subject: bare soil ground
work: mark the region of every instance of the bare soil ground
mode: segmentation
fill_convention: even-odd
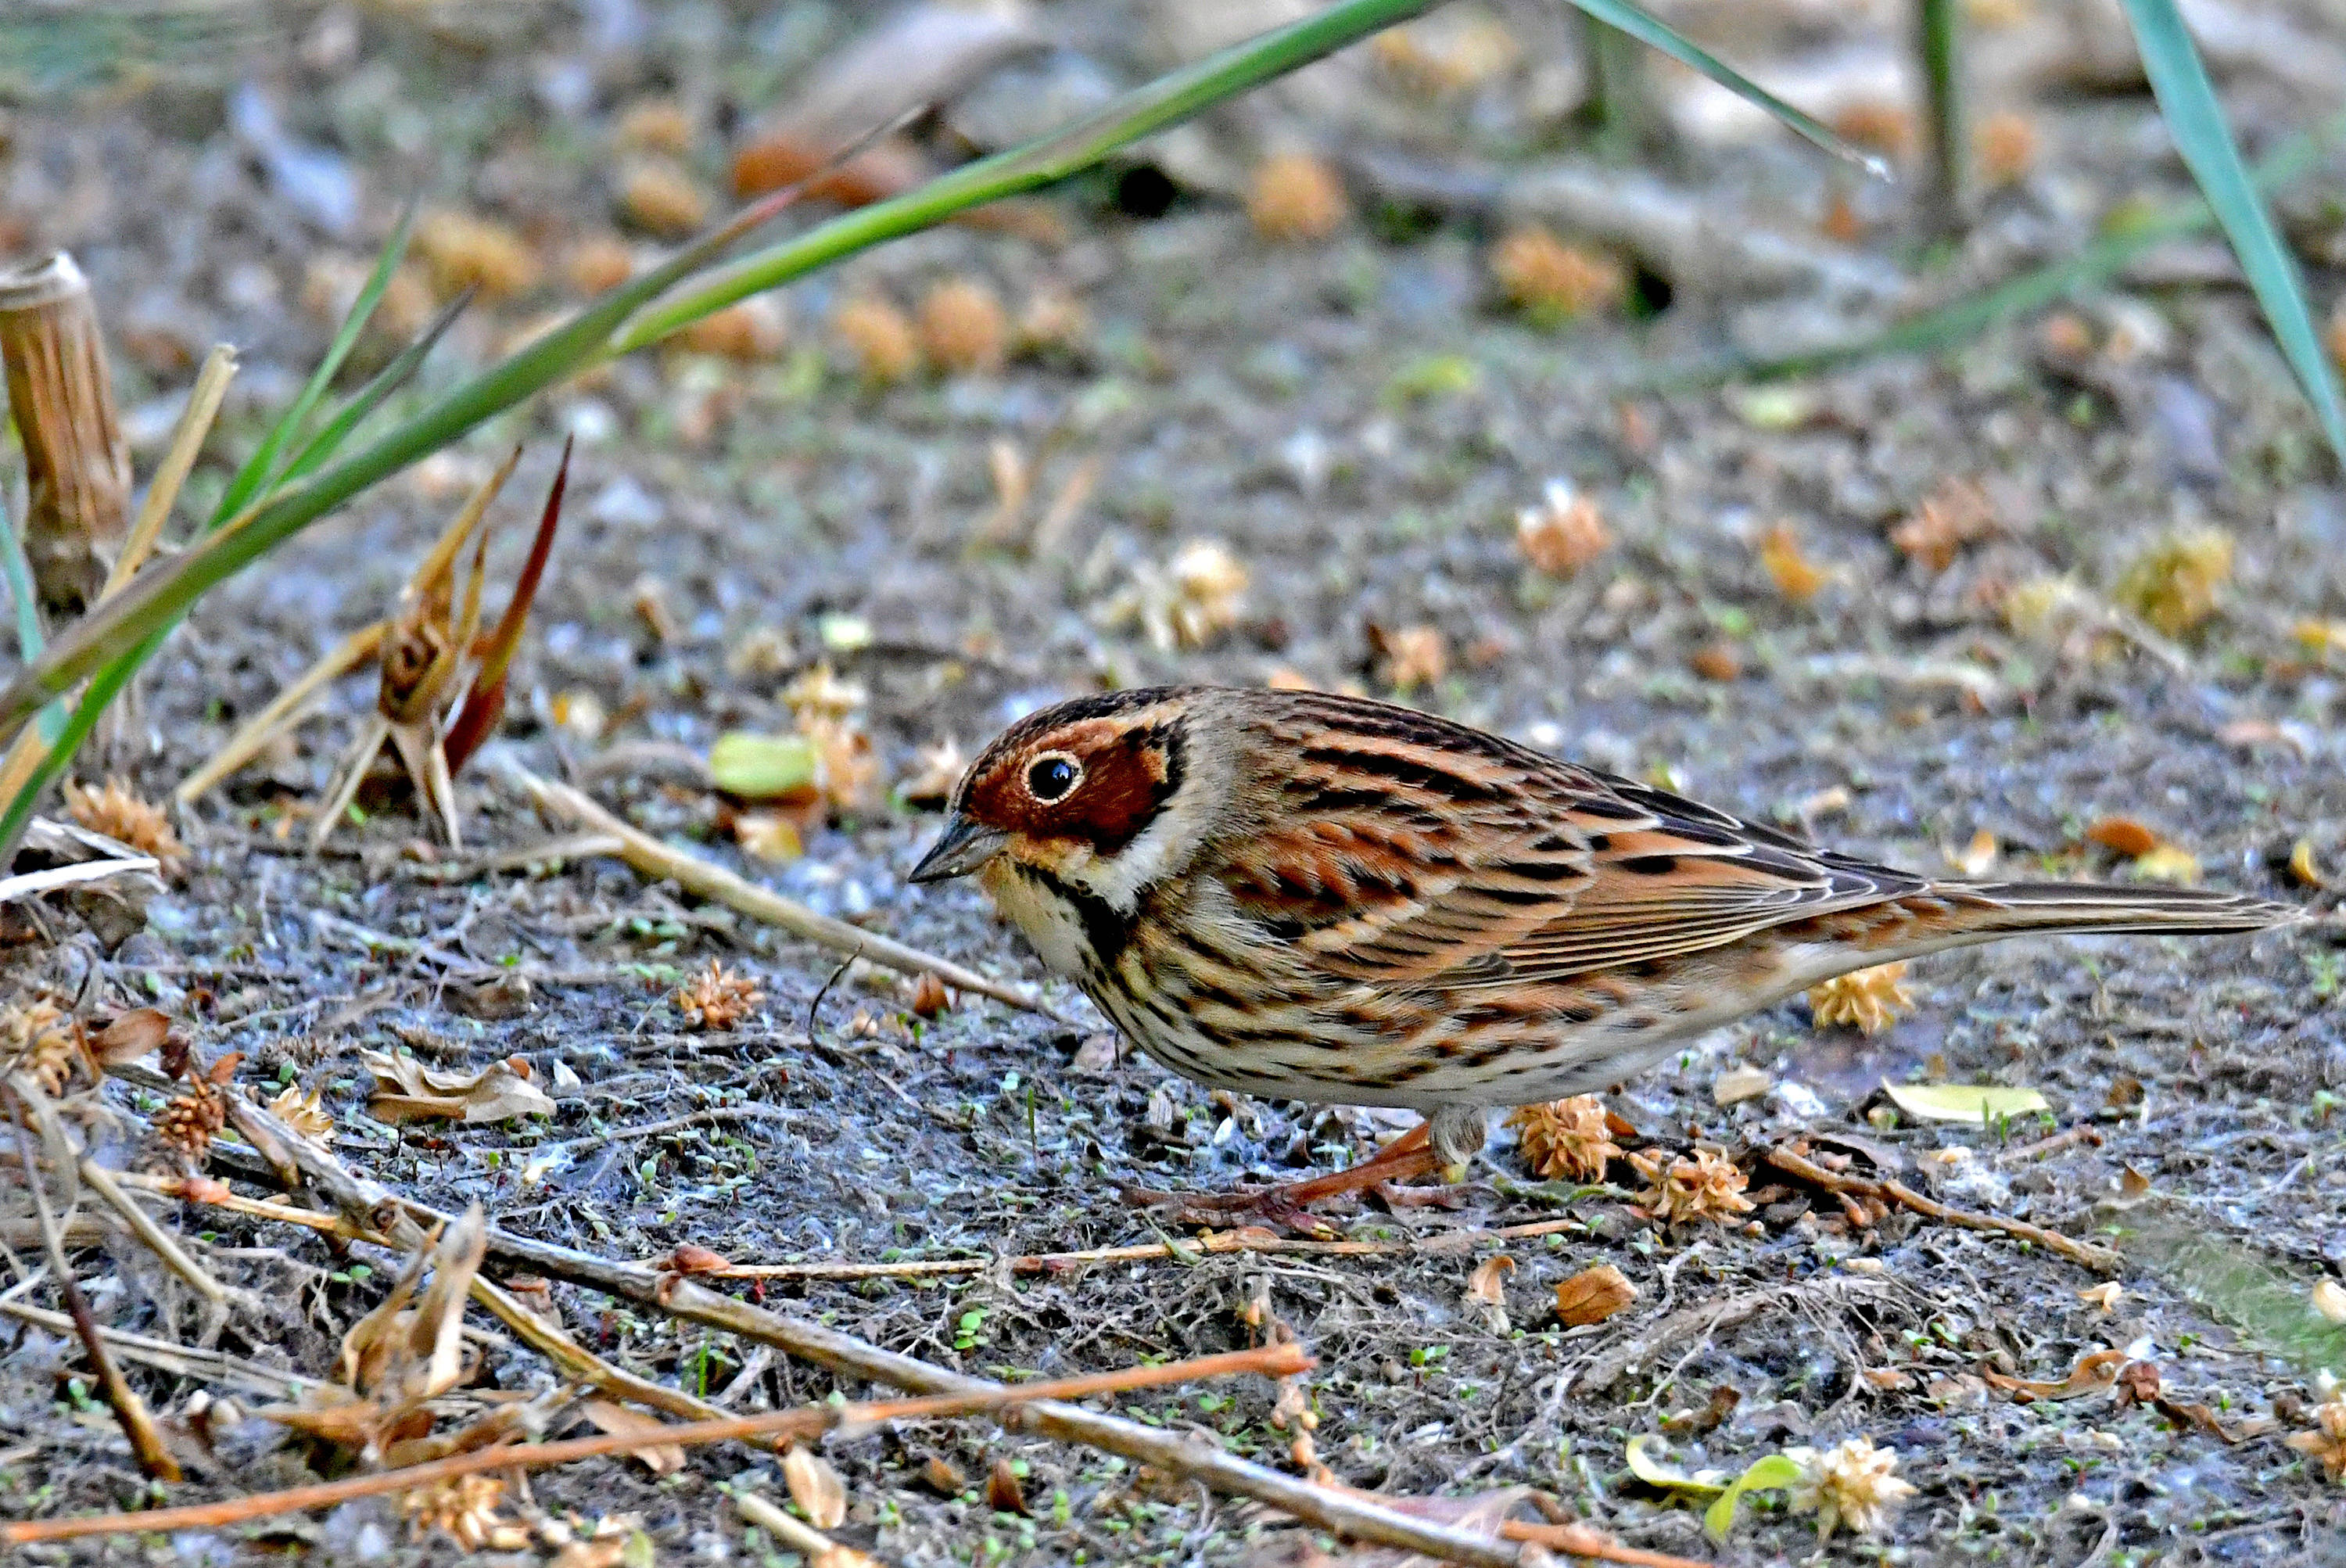
[[[1214,1188],[1345,1159],[1395,1129],[1368,1115],[1213,1095],[1095,1044],[1106,1025],[963,888],[909,887],[937,819],[902,806],[857,811],[809,830],[802,859],[745,860],[693,759],[729,728],[787,729],[782,685],[823,657],[868,693],[883,774],[902,780],[922,748],[1103,682],[1259,680],[1390,687],[1384,634],[1437,627],[1448,667],[1410,699],[1899,864],[1935,869],[1992,834],[2003,869],[2028,874],[2126,876],[2084,833],[2123,816],[2197,858],[2203,881],[2329,909],[2287,869],[2298,841],[2346,875],[2338,674],[2297,625],[2346,615],[2346,495],[2250,302],[2199,247],[2173,247],[2050,330],[2004,327],[1939,356],[1752,390],[1651,383],[1816,302],[1680,289],[1554,331],[1496,306],[1479,218],[1413,206],[1362,210],[1323,240],[1275,246],[1210,191],[1136,217],[1096,179],[1052,198],[1053,240],[956,227],[850,263],[790,295],[790,344],[752,363],[650,354],[557,394],[327,523],[214,596],[155,665],[122,771],[157,799],[321,649],[382,612],[463,481],[504,443],[529,443],[514,497],[536,496],[565,430],[581,436],[566,525],[517,673],[505,744],[531,766],[827,912],[1037,985],[1068,1023],[968,999],[931,1021],[908,1013],[909,987],[858,964],[817,1011],[836,959],[598,860],[444,879],[416,816],[385,800],[316,860],[299,854],[312,799],[372,698],[372,677],[343,683],[322,719],[199,806],[186,876],[112,952],[62,918],[63,940],[8,956],[11,993],[153,1002],[246,1082],[322,1094],[337,1153],[380,1181],[609,1257],[655,1258],[693,1243],[742,1262],[994,1257],[1158,1239],[1119,1182]],[[1916,1221],[1856,1226],[1818,1194],[1786,1188],[1749,1226],[1658,1229],[1624,1187],[1542,1184],[1503,1138],[1461,1207],[1390,1208],[1376,1199],[1334,1221],[1355,1238],[1454,1238],[1382,1258],[1228,1256],[947,1280],[768,1283],[767,1304],[973,1370],[1046,1374],[1245,1345],[1248,1300],[1265,1293],[1322,1360],[1311,1380],[1321,1454],[1345,1481],[1393,1494],[1551,1490],[1627,1543],[1732,1563],[2346,1561],[2346,1494],[2280,1440],[2302,1427],[2313,1370],[2338,1351],[2310,1316],[2255,1319],[2246,1298],[2346,1273],[2341,961],[2326,925],[2248,942],[2035,942],[1916,968],[1916,1009],[1887,1034],[1818,1030],[1794,1002],[1693,1046],[1609,1103],[1646,1135],[1739,1152],[1802,1136],[1946,1199],[2122,1247],[2121,1288],[2002,1237]],[[329,323],[304,298],[320,256],[362,257],[418,187],[512,224],[549,267],[539,290],[479,311],[433,372],[440,383],[571,296],[559,260],[611,226],[614,127],[630,105],[673,94],[692,108],[687,164],[712,185],[740,115],[853,23],[821,6],[591,9],[641,31],[613,43],[556,7],[486,37],[365,6],[354,59],[312,10],[242,40],[26,88],[0,192],[21,246],[69,245],[97,280],[136,435],[165,423],[185,356],[219,337],[245,364],[220,453],[238,453],[321,349]],[[907,1426],[828,1445],[852,1500],[841,1537],[892,1562],[1235,1562],[1308,1550],[1276,1518],[981,1422]],[[82,1255],[100,1318],[320,1376],[396,1259],[192,1208],[168,1215],[224,1278],[260,1289],[270,1309],[210,1320],[128,1240]],[[1986,199],[1982,239],[1950,265],[1981,277],[2064,248],[2118,199],[2186,191],[2146,96],[2050,93],[2030,110],[2045,136],[2035,171]],[[148,1494],[67,1339],[0,1325],[0,1513],[49,1516],[131,1504]],[[1678,1459],[1731,1470],[1784,1445],[1866,1433],[1919,1490],[1886,1534],[1818,1547],[1811,1521],[1762,1499],[1729,1543],[1633,1478],[1626,1444],[1670,1433]],[[1005,370],[867,387],[827,324],[839,302],[964,276],[1078,300],[1087,326]],[[698,1450],[679,1472],[611,1462],[539,1475],[536,1504],[554,1513],[639,1514],[663,1562],[771,1557],[726,1490],[781,1491],[770,1458]],[[822,1398],[831,1381],[569,1285],[552,1298],[601,1354],[739,1408]],[[2014,630],[2015,586],[2071,579],[2096,603],[2177,530],[2220,530],[2234,552],[2214,615],[2169,639],[2064,624]],[[26,1553],[33,1561],[443,1562],[393,1507]],[[518,1054],[558,1112],[542,1122],[392,1126],[370,1117],[362,1047],[459,1066]],[[1163,647],[1101,612],[1185,540],[1224,543],[1250,576],[1239,624],[1202,647]],[[338,239],[308,222],[265,160],[227,127],[234,82],[255,82],[355,179],[361,218]],[[1837,177],[1809,154],[1681,149],[1670,177],[1696,194],[1762,192],[1784,225],[1815,225]],[[1126,1412],[1284,1465],[1259,1384],[1132,1397]],[[1898,1124],[1880,1084],[1924,1079],[2035,1087],[2052,1111],[1996,1130]],[[2151,1361],[2178,1405],[2205,1403],[2223,1433],[2108,1393],[2017,1403],[1981,1380],[2057,1380],[2104,1348]],[[1615,537],[1567,581],[1533,571],[1515,522],[1556,477],[1595,498]],[[321,1458],[257,1420],[220,1433],[177,1501],[309,1479]],[[1994,524],[1942,570],[1888,538],[1950,481],[1977,481]],[[699,1033],[666,999],[711,956],[755,976],[765,999],[740,1028]],[[2253,70],[2227,72],[2244,133],[2262,146],[2328,106]],[[478,769],[462,791],[470,842],[509,849],[549,830]],[[1557,1327],[1556,1283],[1594,1262],[1628,1275],[1636,1303],[1586,1329]],[[481,1379],[530,1390],[553,1375],[508,1339],[484,1339]],[[1795,600],[1765,558],[1785,524],[1826,581]],[[1426,165],[1510,166],[1469,129],[1410,155]],[[1035,499],[1001,524],[997,451],[1032,471]],[[1046,540],[1033,521],[1086,464],[1096,484]],[[1464,1294],[1484,1258],[1515,1261],[1495,1318]],[[983,1479],[1009,1460],[1031,1514],[992,1512]],[[1723,1109],[1722,1072],[1761,1068],[1776,1086]],[[194,1385],[132,1373],[158,1411],[182,1409]],[[1543,1241],[1474,1236],[1538,1219],[1577,1222]],[[1904,257],[1896,213],[1867,219],[1879,254]],[[1119,12],[1073,7],[1078,36],[1112,36]],[[524,1002],[446,955],[528,980]]]

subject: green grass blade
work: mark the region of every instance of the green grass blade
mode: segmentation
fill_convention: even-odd
[[[447,304],[420,334],[339,409],[301,449],[284,469],[283,481],[297,480],[314,471],[335,453],[359,423],[415,374],[434,346],[469,304],[474,293],[469,288]]]
[[[2205,200],[2196,200],[2093,241],[2084,251],[1895,325],[1873,337],[1766,361],[1729,360],[1693,372],[1667,372],[1653,378],[1652,385],[1698,384],[1732,378],[1764,380],[1816,373],[1888,354],[1933,351],[1964,344],[1999,323],[2045,306],[2115,275],[2153,247],[2209,227],[2216,218]],[[2256,167],[2252,179],[2261,192],[2280,189],[2315,168],[2330,145],[2346,135],[2346,116],[2341,116],[2279,147]]]
[[[280,456],[318,404],[374,312],[405,252],[415,215],[413,204],[402,213],[373,269],[307,384],[271,427],[258,448],[232,477],[215,511],[211,523],[215,529],[282,479]]]
[[[36,661],[44,649],[36,588],[18,534],[5,515],[0,514],[0,575],[5,576],[13,599],[20,656],[27,667]],[[52,746],[65,727],[66,717],[62,704],[51,704],[38,715],[39,736]]]
[[[1594,18],[1636,38],[1699,73],[1760,107],[1817,147],[1863,168],[1877,178],[1890,178],[1890,169],[1882,159],[1854,148],[1828,127],[1770,93],[1627,0],[1571,0],[1572,4]]]
[[[0,864],[11,860],[38,801],[50,784],[64,771],[114,697],[158,647],[167,632],[158,631],[136,657],[118,660],[100,674],[83,693],[69,719],[63,718],[63,703],[52,704],[47,713],[59,716],[59,732],[49,739],[45,755],[0,817]]]
[[[44,647],[36,589],[19,535],[5,514],[0,514],[0,575],[4,575],[13,600],[20,657],[28,667],[38,658]]]
[[[2173,0],[2124,0],[2148,78],[2175,144],[2228,237],[2287,361],[2298,377],[2341,463],[2346,466],[2346,413],[2336,376],[2321,345],[2299,268],[2281,239],[2231,134],[2201,59]]]

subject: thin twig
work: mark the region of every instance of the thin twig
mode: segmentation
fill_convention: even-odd
[[[249,1391],[277,1400],[298,1396],[303,1390],[326,1386],[320,1381],[292,1371],[271,1369],[215,1350],[197,1349],[101,1325],[98,1331],[108,1346],[124,1358],[189,1380],[236,1383]],[[14,1300],[0,1300],[0,1312],[59,1333],[74,1329],[70,1316]]]
[[[0,1525],[0,1542],[14,1544],[105,1534],[207,1528],[341,1503],[354,1498],[409,1491],[483,1471],[542,1469],[591,1458],[633,1453],[652,1446],[686,1446],[783,1434],[808,1440],[837,1428],[868,1428],[883,1422],[1000,1412],[1039,1400],[1080,1399],[1165,1384],[1255,1372],[1272,1377],[1296,1375],[1317,1364],[1300,1346],[1285,1344],[1168,1364],[1020,1386],[993,1384],[926,1398],[809,1407],[546,1443],[505,1445],[371,1475],[178,1508]]]
[[[1627,1546],[1613,1541],[1585,1523],[1548,1524],[1510,1520],[1502,1522],[1498,1530],[1503,1538],[1532,1543],[1576,1556],[1647,1568],[1712,1568],[1712,1564],[1678,1555]]]
[[[747,1522],[767,1531],[784,1549],[800,1553],[810,1563],[823,1563],[841,1550],[835,1542],[755,1492],[738,1491],[731,1495],[734,1505]]]
[[[1283,1237],[1264,1228],[1250,1227],[1207,1233],[1191,1241],[1150,1243],[1076,1251],[998,1257],[917,1259],[874,1263],[736,1264],[697,1273],[698,1278],[841,1280],[978,1275],[1005,1265],[1014,1276],[1056,1273],[1095,1264],[1164,1260],[1192,1261],[1198,1254],[1255,1254],[1334,1257],[1375,1257],[1463,1251],[1484,1243],[1534,1237],[1581,1228],[1582,1221],[1562,1218],[1491,1229],[1443,1232],[1431,1237],[1396,1241],[1318,1241]]]
[[[2097,1272],[2116,1275],[2124,1267],[2118,1254],[2108,1248],[2077,1240],[2023,1221],[1952,1208],[1890,1179],[1876,1181],[1835,1173],[1780,1147],[1768,1150],[1767,1161],[1785,1173],[1838,1194],[1895,1203],[1926,1217],[1962,1227],[2006,1235],[2045,1248]]]
[[[19,1159],[42,1230],[44,1247],[61,1297],[105,1394],[144,1472],[150,1478],[177,1482],[181,1477],[180,1468],[166,1449],[142,1400],[128,1383],[107,1349],[104,1338],[74,1277],[34,1156],[28,1125],[36,1105],[47,1109],[39,1090],[24,1074],[13,1074],[7,1081],[7,1100],[16,1128]]]
[[[546,811],[591,832],[606,834],[619,840],[618,857],[645,876],[674,881],[689,892],[724,904],[740,913],[838,952],[864,956],[875,962],[913,976],[933,970],[948,987],[985,995],[1027,1011],[1055,1017],[1041,1003],[1020,988],[996,982],[960,965],[830,917],[772,892],[718,865],[678,850],[629,824],[574,787],[540,778],[508,759],[504,765],[507,777]]]

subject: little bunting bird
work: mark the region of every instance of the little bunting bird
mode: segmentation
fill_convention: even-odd
[[[1618,1082],[1669,1054],[1677,1044],[1833,976],[1896,960],[2034,932],[2203,934],[2253,932],[2302,918],[2292,906],[2179,886],[1938,880],[1816,847],[1783,831],[1404,706],[1320,692],[1190,687],[1133,689],[1067,701],[1020,719],[991,743],[953,789],[944,832],[911,875],[919,883],[973,874],[1049,969],[1076,983],[1127,1038],[1167,1067],[1209,1086],[1299,1100],[1417,1109],[1426,1125],[1343,1179],[1325,1177],[1310,1196],[1433,1169],[1455,1178],[1482,1143],[1491,1109],[1553,1099]]]

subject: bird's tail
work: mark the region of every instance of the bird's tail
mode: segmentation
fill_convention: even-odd
[[[2066,932],[2082,934],[2219,934],[2254,932],[2303,921],[2308,913],[2294,906],[2244,895],[2199,889],[2144,884],[2129,886],[2077,883],[1949,881],[1933,883],[1928,892],[1955,907],[1960,942],[2029,932]]]

